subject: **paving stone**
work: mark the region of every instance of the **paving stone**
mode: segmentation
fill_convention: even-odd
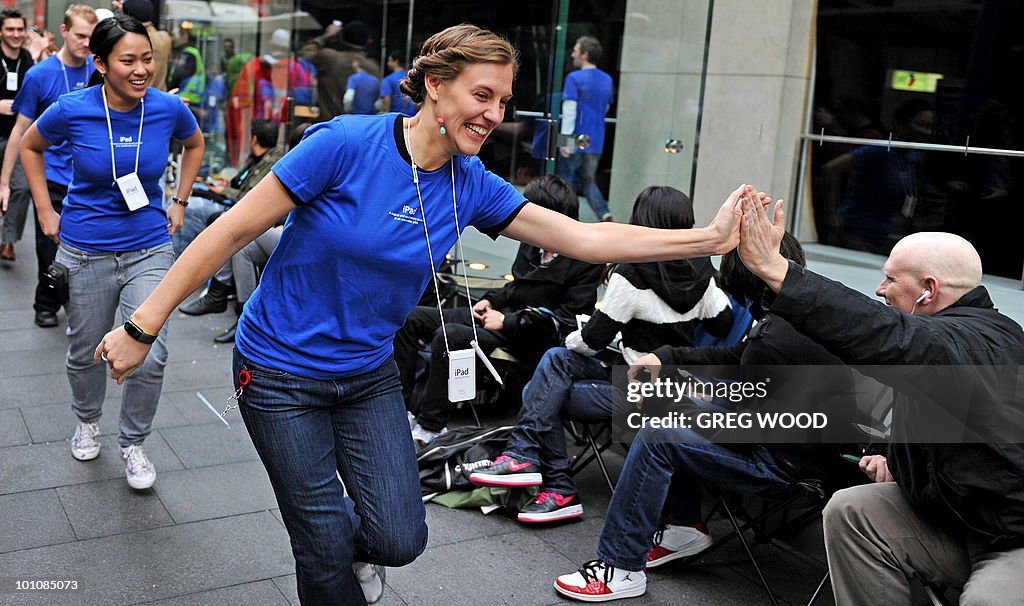
[[[119,454],[115,435],[100,437],[101,448],[100,457],[91,461],[77,461],[70,455],[68,442],[64,441],[5,448],[0,457],[0,494],[6,494],[92,482],[124,477],[124,464]],[[160,435],[154,431],[145,442],[146,452],[157,468],[158,472],[182,468],[181,462]]]
[[[178,427],[158,430],[186,467],[199,467],[257,460],[258,457],[243,423],[237,413],[229,414],[231,428],[225,427],[222,423],[185,427]]]
[[[19,407],[26,407],[38,404],[50,404],[70,401],[70,389],[63,365],[55,366],[54,373],[41,375],[23,376],[5,376],[0,379],[0,400],[0,409],[7,409]]]
[[[129,487],[123,477],[111,480],[61,487],[56,489],[78,540],[82,540],[150,529],[170,525],[175,523],[153,490],[137,491]],[[157,486],[166,480],[164,476],[176,472],[164,472],[158,468]]]
[[[230,359],[222,359],[198,361],[186,360],[178,362],[169,363],[165,369],[164,388],[170,391],[174,391],[187,389],[194,390],[201,390],[211,388],[221,388],[230,389],[232,384]]]
[[[61,366],[63,362],[60,353],[66,353],[67,344],[63,321],[60,327],[52,328],[42,328],[32,325],[10,329],[3,331],[3,337],[0,341],[0,353],[4,353],[5,357],[26,350],[40,350],[51,351],[58,354],[57,359]]]
[[[161,474],[154,490],[176,523],[182,523],[272,509],[277,507],[275,496],[262,464],[257,461],[181,470]]]
[[[131,604],[169,598],[277,577],[294,572],[286,533],[268,512],[262,512],[89,540],[64,545],[25,550],[0,555],[0,577],[26,576],[30,572],[64,578],[75,577],[81,579],[82,591],[72,594],[72,602],[84,604]],[[5,605],[40,603],[35,596],[23,594],[4,595]]]
[[[517,532],[518,523],[498,512],[484,516],[479,509],[453,509],[440,505],[427,503],[426,507],[429,536],[428,541],[428,548],[436,547],[468,540]]]
[[[216,604],[232,604],[248,606],[288,606],[290,603],[271,579],[257,582],[238,585],[151,602],[145,602],[150,606],[206,606]]]
[[[275,585],[286,598],[291,606],[300,606],[297,590],[295,573],[281,577],[277,577],[272,580]]]
[[[27,444],[31,442],[31,437],[23,417],[19,408],[0,410],[0,448],[11,446]]]
[[[21,409],[33,443],[38,443],[69,439],[74,433],[77,420],[68,403],[27,406]],[[108,397],[104,402],[102,410],[103,414],[99,422],[101,433],[105,435],[116,435],[119,431],[119,423],[121,399],[120,388],[108,391]],[[188,425],[188,421],[173,404],[161,402],[158,405],[152,426],[154,430],[158,428]],[[110,398],[111,392],[116,396]]]
[[[388,583],[401,599],[411,604],[449,606],[486,604],[491,605],[541,605],[556,602],[559,598],[551,587],[551,580],[558,574],[562,574],[575,568],[576,564],[559,554],[551,552],[542,540],[528,534],[514,533],[460,542],[429,549],[411,566],[388,570]],[[509,570],[522,572],[516,574],[500,574]]]
[[[75,537],[55,490],[41,490],[0,496],[0,553],[75,541]]]

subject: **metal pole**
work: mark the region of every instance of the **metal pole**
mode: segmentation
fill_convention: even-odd
[[[410,0],[407,25],[407,33],[405,55],[406,60],[405,65],[409,66],[411,62],[411,52],[413,32],[413,21],[415,0]]]
[[[387,37],[388,15],[388,0],[383,0],[382,5],[382,19],[381,42],[381,51],[380,66],[382,77],[389,75],[385,73],[386,68],[387,48]]]

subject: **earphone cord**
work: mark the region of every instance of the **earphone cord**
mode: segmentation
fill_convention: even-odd
[[[434,264],[431,244],[418,176],[418,172],[413,155],[411,144],[410,121],[406,122],[404,132],[406,146],[410,156],[411,168],[425,234],[428,252],[428,259],[432,270],[431,274],[435,288],[435,293],[439,314],[439,319],[445,344],[446,351],[450,356],[450,349],[441,306],[440,293],[436,269]],[[455,185],[454,164],[454,159],[451,159],[451,177],[453,206],[457,231],[457,240],[460,256],[463,255],[461,240],[461,232],[458,219]],[[467,296],[470,308],[470,312],[472,315],[472,300],[469,287],[468,276],[465,271],[465,265],[463,265],[463,272]],[[476,323],[471,321],[474,337],[474,341],[478,341]]]

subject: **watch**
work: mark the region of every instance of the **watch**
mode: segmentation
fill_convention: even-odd
[[[129,336],[139,342],[147,345],[152,344],[156,341],[157,335],[147,333],[130,318],[124,323],[123,327]]]
[[[176,196],[175,196],[171,198],[172,203],[177,204],[183,207],[188,207],[189,203],[190,202],[186,199],[182,199]]]

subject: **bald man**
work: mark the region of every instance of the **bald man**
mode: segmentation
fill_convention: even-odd
[[[754,202],[745,199],[739,251],[743,262],[770,286],[766,307],[850,365],[875,365],[858,369],[895,388],[889,455],[863,458],[860,467],[874,482],[836,492],[824,511],[825,543],[837,605],[911,604],[911,579],[963,589],[960,604],[1024,604],[1024,440],[1021,429],[1024,398],[1015,383],[1024,359],[1024,333],[1019,325],[996,310],[982,282],[982,262],[971,243],[949,233],[916,233],[897,243],[883,267],[884,278],[875,291],[882,303],[783,259],[778,252],[783,222],[781,207],[771,222]],[[937,439],[936,418],[955,417],[962,422],[959,440]]]

